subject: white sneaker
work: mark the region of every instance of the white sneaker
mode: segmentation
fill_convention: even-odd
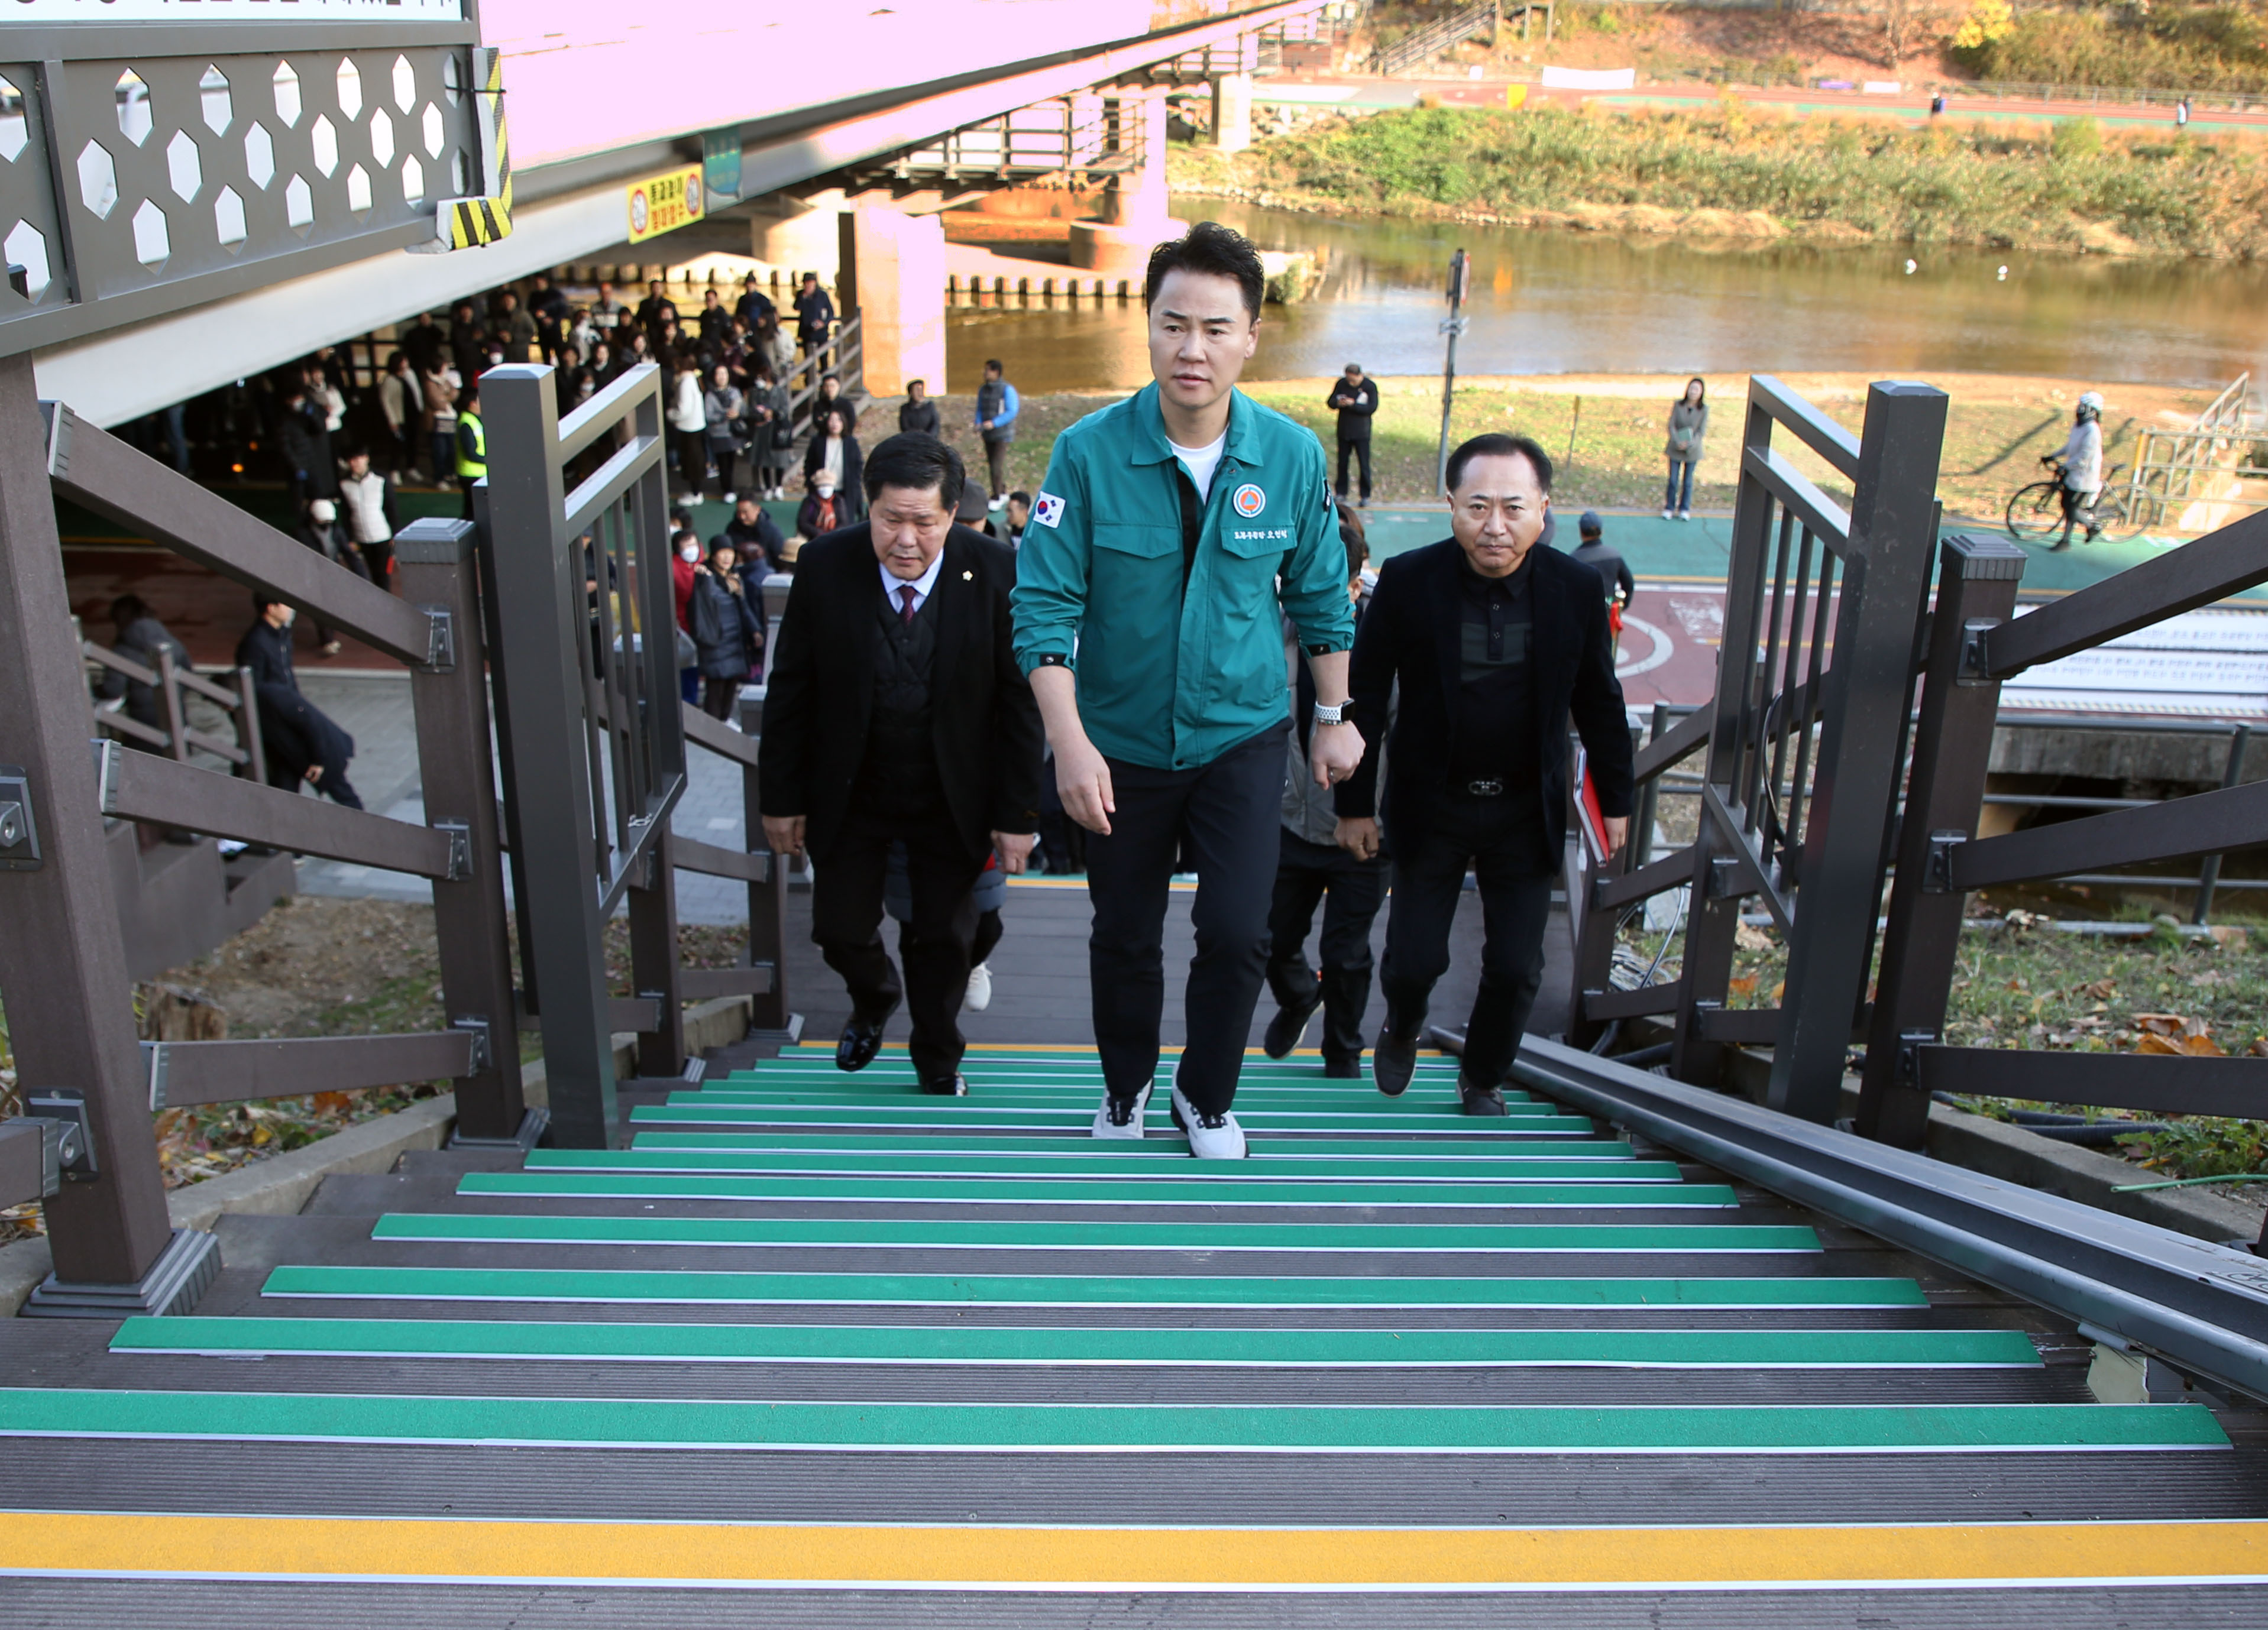
[[[1244,1159],[1248,1153],[1245,1134],[1233,1113],[1210,1117],[1198,1114],[1176,1085],[1171,1090],[1170,1105],[1174,1122],[1188,1134],[1191,1156],[1200,1158],[1217,1159]]]
[[[1676,514],[1675,519],[1680,522],[1690,522],[1691,518],[1691,512],[1688,510],[1679,510]]]
[[[1092,1125],[1092,1135],[1099,1139],[1119,1140],[1138,1140],[1143,1137],[1146,1108],[1152,1089],[1152,1085],[1146,1085],[1132,1102],[1130,1113],[1124,1102],[1111,1098],[1107,1088]]]
[[[986,964],[980,963],[971,968],[964,1001],[964,1010],[981,1013],[988,1007],[992,993],[992,979]]]
[[[737,502],[736,494],[732,491],[725,491],[721,496],[720,503],[729,507],[733,505]]]
[[[1661,518],[1667,521],[1674,519],[1674,510],[1665,507],[1661,513]]]

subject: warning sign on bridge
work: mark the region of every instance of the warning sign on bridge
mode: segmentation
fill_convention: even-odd
[[[634,245],[703,219],[705,201],[702,165],[695,164],[634,182],[626,190],[628,214],[628,241]]]

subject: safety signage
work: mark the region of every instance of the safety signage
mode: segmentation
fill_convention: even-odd
[[[627,189],[628,242],[637,244],[703,219],[704,215],[705,194],[702,166],[695,164],[633,182]]]

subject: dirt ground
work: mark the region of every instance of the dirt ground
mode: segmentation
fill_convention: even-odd
[[[1546,63],[1577,68],[1638,67],[1643,78],[1655,82],[1731,77],[1752,82],[1801,84],[1813,78],[1867,79],[1896,77],[1920,82],[1955,82],[1971,77],[1944,56],[1940,41],[1957,18],[1959,6],[1914,4],[1906,55],[1895,64],[1879,13],[1721,10],[1606,4],[1591,7],[1562,6],[1558,36],[1546,48],[1540,18],[1525,41],[1516,24],[1500,30],[1494,49],[1479,41],[1468,42],[1444,60],[1457,65],[1503,68]]]

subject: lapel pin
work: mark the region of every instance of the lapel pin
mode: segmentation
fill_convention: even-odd
[[[973,571],[965,569],[961,576],[963,581],[973,581]]]

